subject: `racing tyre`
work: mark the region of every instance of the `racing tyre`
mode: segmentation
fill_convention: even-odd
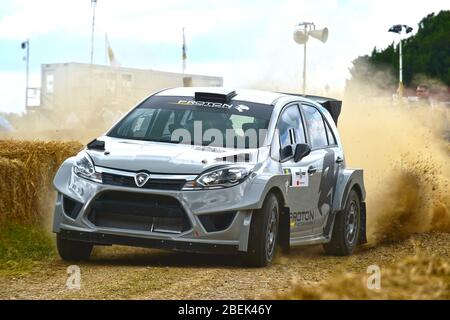
[[[63,260],[70,261],[84,261],[89,260],[90,255],[93,248],[93,244],[85,242],[75,241],[62,238],[59,233],[57,235],[57,249],[60,256]]]
[[[325,253],[340,256],[347,256],[353,253],[357,245],[359,236],[361,221],[361,207],[360,200],[356,192],[353,189],[350,193],[344,210],[338,213],[335,219],[334,227],[332,233],[332,237],[329,243],[324,244]]]
[[[266,199],[263,206],[260,210],[257,210],[253,213],[251,222],[248,247],[248,251],[244,257],[246,266],[253,267],[263,267],[268,265],[274,258],[277,247],[278,230],[280,214],[280,209],[277,198],[274,194],[269,194]]]

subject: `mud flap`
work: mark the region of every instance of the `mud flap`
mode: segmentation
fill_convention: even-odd
[[[57,196],[55,204],[53,219],[53,226],[52,230],[54,233],[58,233],[60,230],[60,226],[62,222],[62,197],[61,193],[58,193]]]
[[[326,239],[331,240],[333,228],[334,226],[335,216],[336,218],[337,214],[340,214],[340,210],[339,212],[334,211],[332,212],[331,212],[328,218],[325,226],[323,235]]]
[[[245,252],[247,252],[249,239],[250,229],[253,211],[249,211],[245,215],[243,223],[241,227],[241,231],[239,237],[239,242],[238,251]]]
[[[363,244],[367,243],[366,226],[366,204],[367,203],[363,202],[361,204],[361,217],[360,226],[361,224],[360,231],[358,240],[358,244]]]
[[[281,211],[279,227],[278,232],[278,242],[281,248],[282,252],[286,254],[289,253],[290,245],[290,214],[289,209],[284,207]]]

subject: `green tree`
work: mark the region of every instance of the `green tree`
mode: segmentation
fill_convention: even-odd
[[[415,82],[419,76],[436,79],[450,87],[450,11],[441,11],[436,16],[433,12],[422,19],[418,26],[418,30],[416,34],[403,41],[404,79],[404,83],[408,86],[415,85]],[[378,51],[375,47],[370,56],[357,57],[353,62],[353,66],[350,70],[351,78],[347,83],[348,89],[358,83],[370,81],[373,77],[373,73],[379,70],[383,70],[398,83],[398,75],[399,63],[398,59],[399,49],[399,45],[393,43],[386,48]],[[389,81],[380,81],[370,82],[382,89],[394,85]]]

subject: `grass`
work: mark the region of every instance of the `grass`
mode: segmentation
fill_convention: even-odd
[[[65,159],[76,154],[83,146],[77,142],[35,141],[0,140],[0,275],[19,275],[31,271],[35,266],[39,265],[53,257],[55,250],[52,238],[43,226],[49,221],[54,204],[55,191],[52,186],[52,181],[58,168]]]
[[[0,227],[0,276],[19,276],[27,273],[43,262],[48,260],[54,256],[55,252],[55,246],[51,235],[40,227],[32,226],[24,226],[17,224],[8,224]]]

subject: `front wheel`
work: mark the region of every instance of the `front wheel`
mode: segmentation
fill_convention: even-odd
[[[357,245],[360,231],[361,219],[361,206],[358,194],[353,189],[350,193],[344,210],[338,213],[335,219],[335,223],[333,228],[331,241],[324,245],[325,253],[340,256],[347,256],[353,253]]]
[[[256,267],[263,267],[268,265],[273,259],[275,255],[277,247],[278,229],[279,224],[280,210],[277,198],[274,194],[269,194],[266,199],[262,208],[253,212],[248,245],[248,251],[245,257],[245,262],[247,266]]]
[[[84,261],[89,260],[93,247],[93,244],[85,242],[70,240],[62,238],[60,234],[57,234],[57,249],[60,256],[63,260],[70,261]]]

